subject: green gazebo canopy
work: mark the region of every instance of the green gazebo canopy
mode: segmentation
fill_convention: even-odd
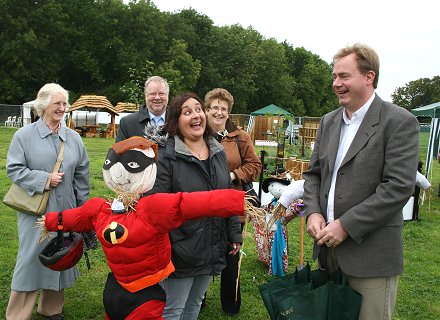
[[[424,106],[413,109],[411,109],[411,111],[414,115],[423,117],[440,118],[440,100],[439,102],[433,103],[429,105]]]
[[[427,150],[426,165],[426,172],[425,176],[427,176],[431,166],[432,159],[437,157],[440,152],[440,101],[432,104],[416,108],[410,110],[414,115],[420,117],[430,117],[431,121],[429,141]]]
[[[261,115],[265,115],[269,114],[272,115],[287,116],[291,116],[293,115],[289,112],[273,104],[271,104],[267,106],[258,110],[251,112],[251,115],[254,116]]]

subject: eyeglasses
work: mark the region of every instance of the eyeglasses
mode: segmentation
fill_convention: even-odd
[[[160,98],[166,97],[167,95],[167,93],[163,92],[158,92],[160,93],[155,92],[151,92],[146,94],[150,97],[156,97],[158,94]]]
[[[58,108],[62,106],[62,107],[67,108],[68,106],[67,102],[59,101],[55,102],[51,104],[55,106]]]
[[[210,109],[215,110],[213,111],[218,112],[219,110],[223,113],[227,113],[228,111],[229,110],[225,107],[213,106],[208,109]]]

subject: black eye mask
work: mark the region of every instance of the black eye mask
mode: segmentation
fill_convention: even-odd
[[[114,149],[110,148],[103,166],[103,169],[108,170],[115,164],[119,161],[129,173],[138,173],[144,171],[147,167],[155,162],[155,157],[151,158],[146,155],[142,152],[135,150],[130,150],[120,155],[115,152]]]

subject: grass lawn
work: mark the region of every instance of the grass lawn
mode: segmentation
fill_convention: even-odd
[[[433,161],[432,189],[428,191],[424,204],[420,206],[419,220],[405,222],[404,231],[405,263],[405,272],[400,279],[396,309],[394,315],[394,320],[419,320],[440,319],[440,259],[439,255],[440,239],[440,198],[436,197],[440,181],[440,163]],[[88,272],[83,258],[79,261],[81,276],[72,289],[66,289],[66,301],[64,313],[67,319],[103,319],[102,293],[107,274],[109,270],[102,251],[98,249],[89,253],[92,269]],[[252,230],[252,226],[248,224],[243,249],[246,254],[243,259],[241,275],[242,304],[241,313],[234,319],[269,319],[258,290],[258,286],[271,278],[267,273],[267,269],[257,258]],[[3,222],[0,234],[0,318],[4,317],[10,290],[10,284],[13,272],[18,246],[16,227],[17,220],[15,211],[0,203],[0,210]],[[111,194],[102,181],[101,169],[104,158],[114,139],[85,138],[84,142],[91,162],[91,197],[106,197]],[[206,308],[201,312],[199,319],[205,320],[220,319],[231,319],[222,313],[219,299],[219,278],[215,277],[209,289]],[[11,138],[16,129],[1,127],[0,132],[0,198],[2,199],[10,184],[5,172],[6,156]],[[299,219],[294,219],[289,225],[289,271],[299,264]],[[425,161],[428,133],[421,133],[421,160]],[[305,259],[310,261],[312,244],[311,238],[306,235],[304,247],[305,251]],[[312,262],[312,267],[317,266]]]

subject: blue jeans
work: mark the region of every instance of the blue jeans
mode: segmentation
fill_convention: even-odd
[[[167,294],[166,304],[163,315],[164,319],[171,320],[197,320],[201,305],[204,295],[208,288],[211,280],[211,275],[204,275],[202,276],[179,278],[167,278],[162,281],[161,284]]]

